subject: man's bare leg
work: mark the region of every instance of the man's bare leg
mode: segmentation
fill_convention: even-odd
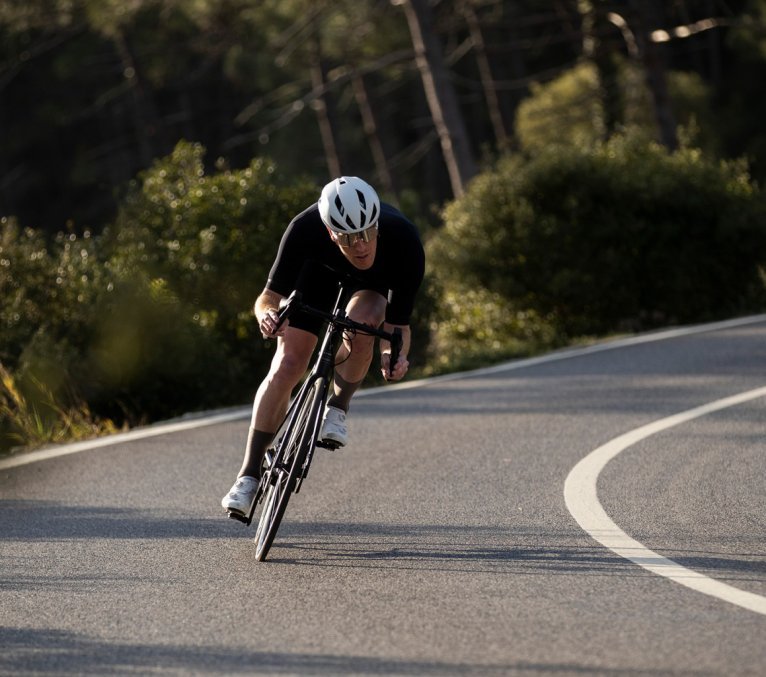
[[[361,384],[369,369],[372,360],[375,341],[375,337],[358,334],[352,338],[344,340],[336,355],[335,375],[332,393],[327,404],[348,412],[351,398]],[[348,316],[354,320],[376,328],[384,322],[387,300],[382,295],[370,290],[362,290],[353,296],[347,307]]]
[[[305,373],[317,339],[314,335],[308,332],[287,326],[283,337],[279,337],[276,352],[272,360],[270,371],[260,385],[255,397],[252,418],[242,466],[237,477],[248,476],[259,477],[263,457],[286,413],[292,392]]]

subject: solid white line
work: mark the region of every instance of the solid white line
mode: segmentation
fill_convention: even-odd
[[[657,331],[620,339],[613,339],[581,347],[564,349],[537,357],[515,360],[496,365],[463,372],[454,373],[417,380],[408,381],[367,389],[356,394],[355,397],[416,388],[436,383],[451,381],[473,377],[497,374],[529,367],[626,347],[704,333],[766,322],[766,314],[762,314],[697,325]]]
[[[766,313],[705,324],[660,331],[594,344],[584,347],[563,350],[532,358],[516,360],[493,366],[469,371],[387,385],[362,390],[355,394],[355,398],[423,387],[431,384],[480,376],[491,375],[625,347],[702,333],[766,322]],[[222,414],[207,415],[201,414],[187,421],[159,424],[97,439],[22,453],[0,461],[0,471],[43,460],[160,435],[203,427],[219,423],[244,419],[251,416],[251,407],[247,406]]]
[[[658,575],[663,576],[697,591],[721,599],[766,616],[766,597],[745,591],[687,568],[649,549],[623,532],[606,513],[598,499],[597,484],[599,475],[607,463],[627,448],[652,435],[705,415],[761,397],[766,396],[766,386],[709,403],[654,422],[625,433],[591,452],[572,469],[565,481],[564,495],[567,508],[585,532],[614,553]]]
[[[184,421],[164,423],[86,441],[19,454],[0,461],[0,470],[3,470],[35,462],[94,449],[177,432],[203,427],[219,423],[237,420],[250,416],[251,408],[233,410],[227,413],[211,415]]]

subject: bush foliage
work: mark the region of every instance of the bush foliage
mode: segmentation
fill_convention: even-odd
[[[202,146],[181,142],[171,155],[158,161],[131,184],[114,222],[99,235],[72,230],[47,240],[38,232],[3,217],[0,254],[0,445],[52,441],[248,400],[267,367],[273,348],[260,337],[250,308],[265,281],[283,230],[293,215],[317,198],[318,187],[307,180],[285,180],[270,161],[257,159],[244,169],[232,170],[220,163],[208,173]],[[507,156],[474,180],[464,197],[446,206],[443,226],[429,233],[427,282],[415,309],[413,362],[423,374],[539,351],[581,336],[701,321],[763,309],[765,302],[763,271],[766,248],[766,202],[742,162],[717,162],[690,148],[671,153],[638,137],[619,136],[606,143],[541,148],[535,157]],[[431,330],[426,368],[423,347]]]
[[[545,84],[531,84],[531,95],[520,103],[516,114],[515,129],[519,143],[525,152],[534,153],[545,150],[553,139],[558,143],[582,147],[601,141],[612,136],[616,129],[629,130],[632,136],[643,135],[647,140],[656,136],[656,123],[651,93],[646,82],[645,73],[632,61],[617,57],[612,64],[616,76],[612,93],[613,102],[620,109],[620,119],[609,123],[605,108],[604,93],[595,64],[587,59]],[[681,71],[670,71],[667,75],[669,95],[674,116],[678,122],[678,134],[687,144],[701,147],[708,153],[717,153],[719,144],[719,123],[713,112],[710,89],[698,74]]]
[[[122,284],[99,315],[99,353],[107,380],[126,397],[142,399],[129,408],[167,414],[206,406],[239,403],[250,397],[270,356],[269,346],[262,340],[252,313],[253,302],[262,289],[285,227],[294,215],[317,198],[318,186],[306,180],[289,181],[279,175],[273,163],[257,157],[245,169],[232,171],[219,162],[215,173],[205,173],[203,146],[181,142],[170,156],[157,162],[137,180],[122,205],[114,225],[103,234],[108,269]]]
[[[318,187],[307,181],[285,182],[270,162],[258,158],[243,170],[231,171],[220,165],[211,175],[205,172],[203,147],[181,142],[170,156],[158,161],[133,183],[113,225],[100,234],[65,232],[48,242],[33,229],[23,229],[10,218],[3,219],[0,246],[0,361],[6,370],[0,406],[0,434],[12,432],[15,440],[24,437],[17,424],[25,418],[18,408],[25,406],[31,422],[39,411],[88,411],[95,419],[132,423],[172,416],[204,407],[240,404],[251,396],[271,355],[252,318],[252,304],[263,285],[283,231],[292,216],[316,198]]]
[[[502,159],[495,168],[476,179],[465,196],[446,207],[444,229],[430,243],[429,260],[450,293],[479,288],[496,295],[516,311],[532,311],[560,336],[569,337],[700,321],[764,308],[763,266],[766,249],[766,214],[764,198],[741,162],[713,162],[697,151],[685,149],[671,154],[658,145],[616,136],[612,141],[584,149],[573,146],[548,148],[527,162],[517,157]],[[439,326],[443,342],[453,331],[447,326]]]

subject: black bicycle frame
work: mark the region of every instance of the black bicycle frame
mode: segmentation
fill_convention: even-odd
[[[342,337],[344,329],[326,318],[329,322],[311,371],[305,379],[291,405],[288,417],[293,417],[295,403],[302,401],[304,397],[308,395],[316,382],[322,381],[321,390],[319,395],[323,402],[327,400],[327,393],[334,371],[334,360],[338,345]],[[311,431],[313,443],[309,446],[300,476],[297,479],[294,493],[298,493],[302,482],[307,477],[316,446],[326,446],[318,438],[320,425],[318,420],[311,423],[315,428]],[[331,317],[333,319],[345,319],[345,303],[346,289],[339,282],[339,289]],[[280,314],[280,322],[289,315],[289,302],[284,314]],[[292,419],[289,425],[293,424]]]

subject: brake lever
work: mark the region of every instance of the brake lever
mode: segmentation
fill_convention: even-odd
[[[284,321],[289,317],[295,306],[300,306],[302,297],[301,293],[295,289],[289,296],[280,303],[280,307],[277,314],[278,316],[278,321],[276,327],[276,331],[280,328]]]
[[[393,376],[393,371],[400,354],[403,343],[401,327],[395,327],[392,333],[390,360],[389,365],[389,371],[388,369],[389,376]]]

